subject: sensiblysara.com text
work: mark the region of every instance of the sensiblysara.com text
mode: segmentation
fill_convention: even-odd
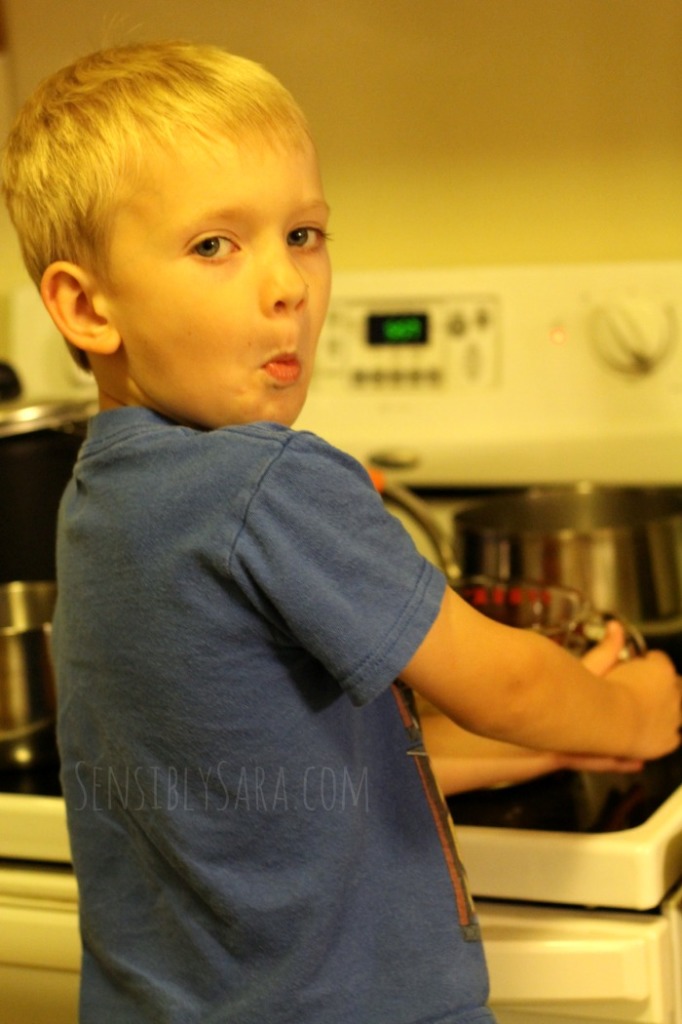
[[[74,768],[79,798],[71,809],[109,810],[116,806],[132,811],[156,810],[165,811],[257,812],[341,812],[353,809],[369,811],[369,780],[367,767],[330,766],[310,765],[296,771],[285,767],[242,766],[238,768],[226,762],[208,768],[147,765],[127,766],[92,766],[79,761]]]

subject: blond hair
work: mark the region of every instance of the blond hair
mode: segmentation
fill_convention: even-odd
[[[299,147],[311,139],[305,117],[289,92],[260,65],[214,46],[170,41],[116,47],[86,56],[44,80],[22,108],[9,135],[2,160],[2,188],[29,273],[38,286],[46,268],[56,260],[68,260],[106,275],[107,242],[122,185],[133,167],[144,167],[144,152],[150,143],[171,144],[181,128],[209,140],[217,134],[233,139],[259,137]]]

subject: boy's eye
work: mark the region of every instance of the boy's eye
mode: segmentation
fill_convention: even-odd
[[[213,258],[217,256],[226,256],[233,247],[233,244],[226,238],[218,236],[213,236],[203,239],[194,246],[194,251],[200,256],[207,258]]]
[[[327,239],[328,237],[324,231],[318,228],[306,227],[302,227],[291,231],[287,237],[287,241],[290,246],[308,249],[317,247]]]

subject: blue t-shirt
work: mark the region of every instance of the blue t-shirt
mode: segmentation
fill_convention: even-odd
[[[74,865],[79,884],[83,946],[82,1024],[476,1024],[494,1019],[486,1009],[487,979],[478,932],[444,807],[433,784],[405,691],[393,681],[420,644],[438,612],[445,584],[441,574],[418,554],[401,525],[387,513],[362,467],[313,435],[263,423],[202,432],[174,424],[148,410],[130,408],[96,416],[61,505],[58,544],[58,603],[53,633],[59,702],[58,733]]]

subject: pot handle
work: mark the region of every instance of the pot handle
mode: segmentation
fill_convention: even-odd
[[[409,514],[412,519],[420,526],[432,544],[440,566],[450,584],[461,578],[461,572],[455,560],[454,549],[430,511],[427,505],[405,486],[394,482],[389,482],[383,472],[373,467],[366,468],[371,480],[378,492],[386,502],[392,502]]]
[[[625,636],[625,642],[619,656],[619,660],[626,661],[645,655],[648,649],[646,641],[638,628],[621,616],[613,613],[594,611],[582,624],[582,631],[585,637],[592,643],[598,643],[603,637],[606,624],[610,621],[618,621],[623,628]]]

